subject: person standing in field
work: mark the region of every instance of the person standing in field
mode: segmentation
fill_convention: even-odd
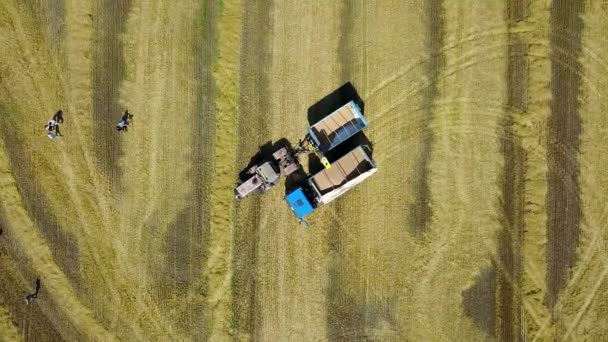
[[[39,278],[37,278],[36,281],[36,287],[35,292],[26,296],[25,299],[26,305],[30,304],[31,303],[37,298],[39,291],[41,287],[41,282]]]
[[[60,124],[64,122],[63,115],[63,114],[62,110],[60,110],[56,112],[52,119],[53,120]]]
[[[62,135],[59,130],[59,124],[53,119],[52,119],[44,126],[47,130],[47,136],[51,139],[58,138],[56,137],[62,136]]]
[[[128,110],[126,110],[121,119],[116,127],[117,131],[128,131],[128,127],[131,122],[133,115],[128,112]]]

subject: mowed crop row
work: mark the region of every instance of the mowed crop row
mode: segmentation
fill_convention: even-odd
[[[600,340],[608,334],[604,318],[608,309],[608,266],[606,262],[608,255],[608,234],[605,228],[605,224],[608,213],[606,206],[606,187],[608,183],[608,174],[602,157],[607,152],[606,135],[608,131],[606,91],[608,84],[608,48],[605,33],[608,28],[608,24],[605,19],[608,12],[608,5],[595,2],[584,2],[583,6],[576,8],[566,7],[562,10],[578,13],[574,19],[579,28],[576,32],[558,32],[566,48],[561,50],[561,54],[557,59],[563,67],[573,72],[579,86],[577,95],[580,126],[580,154],[577,159],[579,171],[578,183],[567,190],[575,186],[581,191],[578,199],[581,215],[577,230],[570,234],[578,235],[577,247],[571,246],[574,250],[570,260],[573,267],[567,271],[558,300],[554,305],[555,319],[555,334],[571,340]],[[574,180],[567,179],[569,185]]]
[[[202,275],[204,256],[202,231],[204,216],[202,174],[210,168],[209,157],[202,158],[204,149],[193,151],[192,146],[200,147],[210,136],[200,124],[206,115],[201,81],[211,58],[203,58],[203,41],[199,39],[205,13],[198,1],[181,2],[178,6],[161,1],[132,1],[128,6],[116,7],[90,2],[63,2],[50,12],[46,6],[9,1],[2,4],[2,40],[8,48],[2,50],[2,112],[7,121],[2,133],[6,187],[14,183],[16,196],[3,200],[3,240],[14,264],[15,281],[3,281],[3,300],[27,339],[39,340],[41,336],[60,335],[69,340],[99,339],[104,340],[189,339],[204,336],[205,281]],[[43,141],[42,125],[59,107],[65,111],[64,138],[57,142]],[[36,304],[42,310],[23,308],[22,300],[36,276],[42,279],[42,293]],[[135,117],[133,128],[124,136],[114,132],[113,125],[127,107]]]

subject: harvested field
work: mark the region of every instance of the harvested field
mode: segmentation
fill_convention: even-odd
[[[607,216],[608,90],[608,6],[605,1],[471,1],[331,1],[5,0],[0,2],[0,227],[0,341],[368,341],[605,340],[608,332],[608,233],[604,227]],[[310,227],[300,226],[282,197],[299,181],[294,176],[265,194],[235,201],[232,188],[251,162],[285,144],[297,145],[309,126],[352,99],[361,109],[370,127],[328,155],[332,162],[357,144],[368,144],[379,169],[371,178],[306,218]],[[42,126],[59,109],[64,110],[63,138],[47,140]],[[127,132],[116,132],[115,126],[126,108],[135,116]],[[23,298],[33,291],[37,277],[43,284],[34,302],[26,305]],[[322,169],[314,157],[301,160],[306,172]]]

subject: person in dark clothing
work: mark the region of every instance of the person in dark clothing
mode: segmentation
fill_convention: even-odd
[[[119,131],[128,131],[128,127],[131,122],[133,116],[131,113],[130,115],[127,109],[116,127],[116,130]]]
[[[58,123],[55,127],[55,132],[57,136],[62,136],[62,135],[59,129],[59,125]]]
[[[127,111],[129,110],[126,110],[121,119],[123,121],[127,122],[128,125],[134,116]]]
[[[26,305],[31,303],[32,302],[37,298],[39,291],[41,287],[41,282],[39,278],[37,278],[36,281],[36,288],[34,293],[30,294],[25,297]]]
[[[63,114],[62,110],[60,110],[56,112],[52,119],[53,120],[60,124],[64,122],[63,115]]]

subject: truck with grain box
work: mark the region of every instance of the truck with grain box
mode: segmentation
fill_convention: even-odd
[[[312,175],[308,175],[296,188],[285,196],[286,201],[298,219],[302,220],[320,206],[327,204],[339,197],[372,175],[377,171],[377,167],[371,157],[371,149],[366,145],[359,145],[330,164],[324,155],[367,127],[367,122],[363,116],[360,108],[354,101],[350,101],[308,128],[308,133],[295,149],[283,147],[273,153],[272,159],[251,167],[247,172],[248,179],[240,183],[235,190],[235,198],[241,199],[251,194],[266,192],[277,184],[281,174],[288,176],[297,171],[302,170],[299,159],[302,155],[313,153],[319,157],[324,169]]]

